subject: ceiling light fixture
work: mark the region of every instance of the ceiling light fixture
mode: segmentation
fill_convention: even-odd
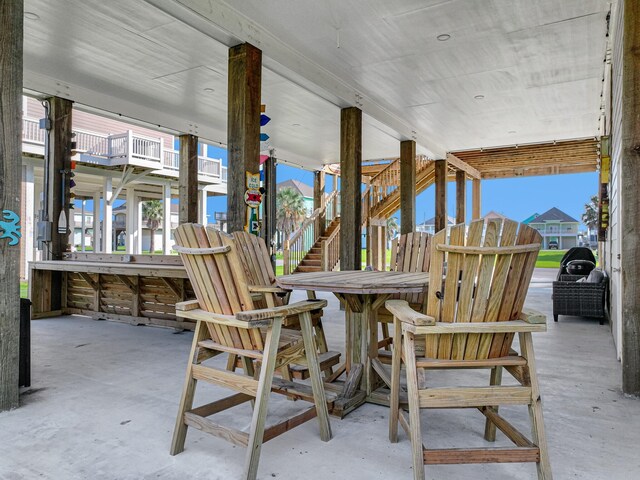
[[[291,125],[294,127],[299,127],[302,125],[298,123],[295,123]]]
[[[507,132],[510,134],[513,134],[518,133],[514,130],[512,130]]]
[[[481,100],[485,98],[485,96],[481,94],[480,95],[476,95],[475,94],[474,99],[479,100]]]
[[[438,41],[446,41],[450,39],[451,37],[451,35],[447,34],[441,34],[436,37]]]
[[[24,12],[24,17],[30,20],[39,20],[40,18],[41,17],[37,14],[33,12]]]
[[[208,93],[212,93],[216,91],[212,88],[208,87],[203,89],[205,90],[204,91]]]

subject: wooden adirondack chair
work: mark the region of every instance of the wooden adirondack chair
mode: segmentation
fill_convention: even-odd
[[[523,306],[541,242],[540,234],[528,226],[508,220],[490,220],[483,235],[484,220],[471,222],[465,242],[465,224],[453,226],[448,239],[446,230],[437,233],[432,241],[430,280],[426,315],[413,311],[404,300],[387,300],[387,309],[394,314],[394,334],[403,341],[393,343],[392,382],[389,434],[391,443],[397,441],[397,427],[399,419],[412,441],[414,479],[424,479],[424,464],[508,462],[536,462],[539,479],[552,479],[547,449],[531,333],[546,331],[546,318],[537,312],[523,312]],[[423,449],[420,422],[420,408],[464,408],[475,407],[486,417],[485,440],[494,441],[497,426],[517,448]],[[436,369],[466,369],[491,368],[490,386],[428,388],[428,371]],[[497,412],[500,405],[527,405],[530,413],[532,437],[531,441]],[[400,408],[400,381],[401,363],[406,366],[409,419]],[[520,386],[501,386],[503,368],[519,382]],[[512,349],[512,341],[516,332],[519,336],[519,354]]]
[[[321,379],[316,347],[311,325],[311,313],[326,306],[326,301],[303,301],[291,305],[255,310],[237,249],[232,238],[223,233],[194,224],[182,224],[175,231],[176,249],[180,254],[192,284],[197,299],[176,305],[177,316],[197,320],[195,332],[171,448],[171,455],[183,452],[188,426],[226,439],[234,444],[248,447],[244,478],[255,480],[262,443],[316,416],[319,420],[321,440],[328,441],[331,437],[326,397]],[[271,391],[315,403],[311,408],[272,427],[265,429],[268,399]],[[209,416],[249,401],[255,401],[250,429],[248,433],[214,423]],[[234,390],[235,394],[196,408],[192,405],[197,381],[203,381]],[[309,364],[311,387],[273,377],[274,370],[294,361]],[[245,376],[201,362],[221,353],[239,355],[243,361]],[[301,332],[282,329],[283,318],[296,314],[302,326]],[[259,374],[253,375],[253,361],[259,365]]]
[[[289,302],[290,291],[279,288],[275,281],[275,273],[272,266],[266,244],[262,238],[244,231],[239,231],[231,233],[240,252],[240,257],[256,308],[271,308],[288,304]],[[322,310],[312,311],[312,323],[318,348],[321,369],[327,377],[333,373],[332,367],[340,363],[340,353],[335,351],[329,351],[325,334],[322,323]],[[305,379],[309,377],[309,368],[305,365],[290,364],[287,372],[283,372],[285,377],[289,376],[298,379]],[[300,325],[297,315],[283,319],[283,326],[291,329],[300,330]],[[310,292],[309,299],[315,299],[314,292]],[[232,367],[233,358],[230,358],[230,370]]]
[[[415,272],[428,272],[430,263],[432,235],[421,232],[413,232],[402,235],[393,241],[391,250],[390,271]],[[389,350],[389,346],[392,342],[388,325],[393,322],[393,316],[386,308],[382,307],[377,312],[382,331],[383,338],[379,341],[378,347]],[[402,294],[393,295],[390,299],[406,300],[413,309],[422,313],[426,312],[426,292],[422,293]],[[379,356],[382,361],[389,361],[388,354]]]

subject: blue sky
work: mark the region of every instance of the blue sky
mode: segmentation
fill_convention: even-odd
[[[597,193],[598,176],[596,172],[589,173],[490,180],[482,180],[482,216],[492,210],[518,221],[524,220],[534,213],[542,213],[555,206],[579,221],[584,209],[584,204],[588,202],[591,196]],[[419,195],[416,202],[416,219],[419,224],[435,215],[434,200],[434,189],[432,185]],[[314,173],[285,165],[277,165],[277,182],[293,179],[312,185]],[[226,211],[226,196],[209,197],[208,213],[212,222],[214,211]],[[448,215],[455,216],[455,182],[448,182]],[[221,158],[226,166],[226,150],[218,147],[209,147],[209,156],[213,158]],[[467,222],[471,219],[471,181],[467,185]],[[326,188],[330,191],[333,187],[328,180]]]

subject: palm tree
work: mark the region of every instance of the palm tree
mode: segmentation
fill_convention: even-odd
[[[291,188],[284,188],[277,192],[276,199],[277,211],[276,226],[278,230],[282,231],[283,235],[283,240],[288,240],[289,236],[304,218],[307,212],[305,206],[304,199],[300,193]]]
[[[588,230],[593,230],[597,227],[598,223],[598,204],[599,202],[597,194],[591,197],[589,202],[585,204],[585,210],[581,217],[582,222],[587,226]]]
[[[163,218],[163,203],[159,200],[152,200],[143,202],[142,207],[143,218],[146,219],[147,225],[151,231],[150,248],[150,253],[154,254],[155,248],[155,233],[158,229]]]
[[[399,230],[399,226],[397,220],[397,218],[392,216],[392,217],[387,218],[386,224],[387,234],[387,244],[393,240],[396,236]]]

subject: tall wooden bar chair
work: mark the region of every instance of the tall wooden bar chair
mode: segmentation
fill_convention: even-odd
[[[172,456],[183,451],[188,427],[194,427],[208,433],[221,437],[234,444],[248,447],[243,478],[255,480],[262,443],[314,417],[318,417],[321,439],[326,442],[332,437],[328,417],[327,399],[321,379],[316,347],[311,325],[311,313],[326,306],[326,301],[304,301],[289,305],[256,310],[246,282],[245,274],[233,239],[224,233],[192,224],[182,224],[175,231],[176,249],[180,254],[192,284],[197,299],[176,305],[177,315],[197,322],[171,448]],[[265,429],[268,399],[271,392],[280,393],[289,397],[309,401],[314,404],[311,408],[274,426]],[[255,401],[249,433],[215,423],[208,417],[243,403]],[[194,408],[193,399],[198,380],[234,390],[231,396]],[[311,386],[298,384],[274,377],[274,370],[303,359],[309,367]],[[237,355],[245,362],[245,376],[202,362],[221,353]],[[293,315],[298,316],[302,329],[297,331],[282,329],[283,319]],[[259,365],[259,374],[252,375],[252,361]]]
[[[398,420],[411,438],[415,479],[424,479],[424,464],[511,462],[536,462],[538,478],[547,480],[552,478],[544,431],[543,418],[531,333],[546,331],[546,317],[540,313],[522,310],[541,242],[541,236],[536,230],[510,220],[490,220],[485,227],[483,219],[471,223],[465,240],[465,224],[451,227],[449,238],[445,229],[437,233],[432,240],[430,275],[426,315],[411,309],[406,301],[390,300],[386,302],[387,309],[394,315],[394,334],[403,341],[393,343],[392,380],[389,434],[391,443],[397,441]],[[485,416],[485,439],[490,442],[495,441],[496,427],[515,444],[515,448],[466,448],[432,449],[423,447],[420,422],[420,408],[475,408]],[[429,372],[436,369],[491,369],[489,386],[429,388]],[[528,405],[531,423],[531,440],[521,433],[499,413],[499,405]],[[515,378],[519,386],[502,386],[503,368]],[[400,391],[401,364],[406,367],[407,393]],[[401,395],[408,400],[409,417],[400,409]],[[519,336],[519,353],[511,349],[515,333]]]
[[[412,232],[400,236],[392,242],[390,265],[390,271],[413,272],[428,272],[430,263],[432,235],[422,232]],[[377,319],[381,326],[383,338],[379,340],[378,347],[389,351],[392,340],[389,331],[389,324],[393,323],[393,316],[384,306],[377,311]],[[426,312],[426,292],[421,293],[401,294],[394,294],[390,299],[406,300],[413,309],[422,313]],[[390,362],[390,356],[381,352],[379,359],[384,362]]]
[[[244,231],[235,231],[232,235],[239,250],[242,263],[255,306],[259,308],[271,308],[289,304],[290,291],[282,289],[276,285],[275,274],[264,239]],[[321,370],[329,377],[333,372],[332,368],[340,362],[340,353],[336,351],[329,351],[322,321],[323,311],[320,309],[312,312],[312,323],[319,355]],[[287,372],[283,372],[285,377],[289,376],[293,378],[304,379],[309,378],[309,370],[307,365],[290,364]],[[300,331],[300,324],[297,314],[283,319],[283,327]],[[233,358],[230,356],[229,369],[233,368]],[[314,292],[310,292],[309,298],[315,299]]]

